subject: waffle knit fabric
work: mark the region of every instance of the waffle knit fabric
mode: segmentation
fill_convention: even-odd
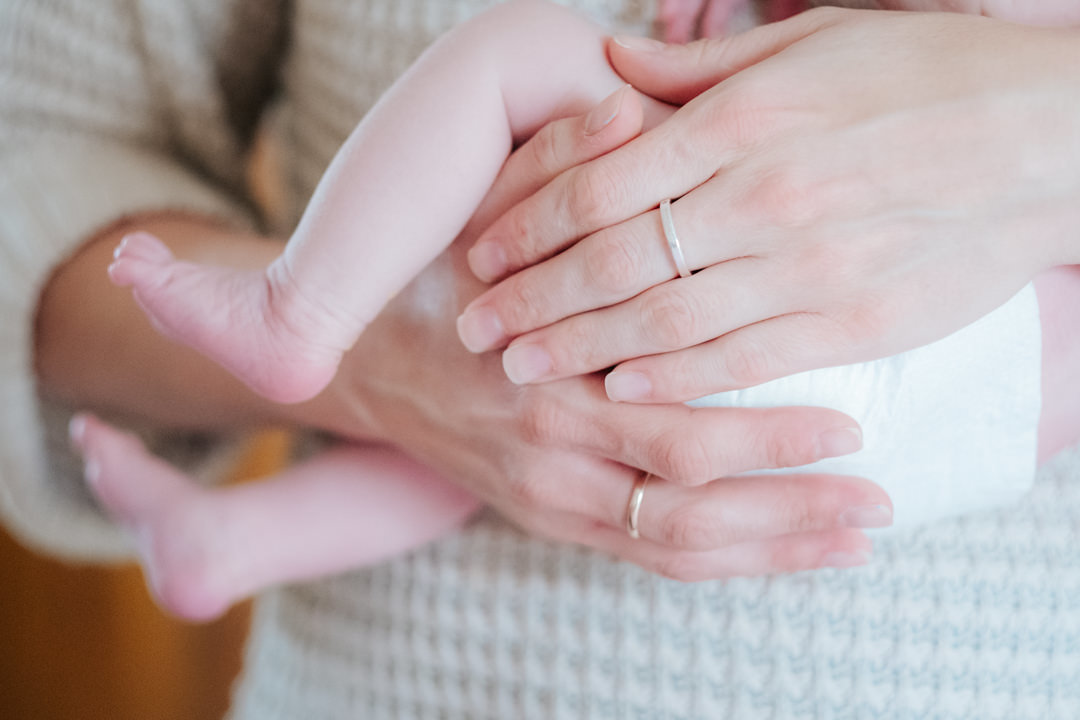
[[[258,601],[246,673],[237,688],[233,719],[441,718],[1077,718],[1080,706],[1080,449],[1073,449],[1042,469],[1033,492],[1016,506],[881,539],[874,563],[866,569],[687,585],[661,579],[594,553],[526,538],[492,514],[460,533],[379,568],[269,593]],[[280,230],[295,221],[324,168],[364,111],[435,35],[491,3],[483,0],[7,0],[0,5],[0,313],[0,514],[26,543],[76,559],[123,558],[126,546],[83,491],[78,464],[65,448],[67,410],[38,397],[33,376],[32,327],[35,302],[53,267],[96,231],[125,214],[179,208],[249,224],[242,169],[258,116],[277,86],[289,202]],[[646,0],[580,0],[572,3],[614,30],[645,32],[656,8]],[[228,438],[170,437],[155,442],[154,449],[209,474],[228,447]]]

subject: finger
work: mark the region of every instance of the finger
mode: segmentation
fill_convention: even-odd
[[[593,234],[554,257],[516,273],[472,300],[458,320],[459,338],[470,351],[482,352],[503,346],[512,338],[581,313],[615,305],[679,275],[658,211],[651,211]],[[836,182],[837,190],[818,189],[811,194],[791,181],[782,189],[777,182],[738,196],[725,177],[716,177],[670,205],[681,253],[690,269],[695,270],[768,250],[771,230],[763,228],[767,223],[797,222],[819,207],[830,207],[842,190]],[[622,359],[673,349],[667,346],[652,351],[638,347],[623,355],[611,354],[607,363],[555,374],[560,376],[600,369]],[[601,335],[588,335],[596,345],[606,329],[617,332],[622,328],[599,328]],[[741,324],[772,317],[768,314],[754,316]],[[786,207],[783,215],[771,211],[774,204]],[[718,333],[698,338],[695,343],[717,337]],[[780,295],[776,292],[767,299],[778,302]],[[737,276],[743,287],[752,284]],[[739,209],[727,212],[717,209],[731,207]]]
[[[470,253],[470,267],[480,279],[490,282],[555,254],[586,235],[653,209],[666,197],[680,197],[712,176],[720,165],[740,151],[737,147],[723,150],[716,156],[701,144],[699,134],[687,125],[698,121],[681,115],[680,110],[667,121],[623,146],[591,162],[572,168],[505,213],[483,233]]]
[[[601,156],[635,137],[642,131],[643,109],[640,95],[627,85],[613,92],[585,115],[552,121],[509,156],[489,192],[470,221],[470,226],[478,230],[490,224],[500,212],[535,192],[562,172],[574,166]]]
[[[843,529],[802,533],[749,542],[710,551],[699,552],[676,549],[647,540],[630,538],[624,529],[608,526],[585,516],[554,513],[528,517],[514,516],[510,519],[532,532],[563,542],[567,540],[608,553],[656,574],[683,582],[692,582],[744,576],[758,576],[830,567],[847,568],[866,564],[872,555],[872,543],[861,530]]]
[[[795,533],[846,528],[878,528],[892,525],[892,504],[886,493],[872,482],[859,478],[831,475],[794,474],[790,475],[750,475],[719,479],[697,487],[685,487],[651,476],[641,496],[637,525],[641,537],[664,546],[682,550],[707,551],[751,541]],[[590,482],[582,489],[582,514],[599,520],[616,529],[625,528],[628,503],[634,486],[625,479],[608,476],[604,482]]]
[[[672,43],[684,43],[693,40],[703,6],[709,0],[660,0],[657,12],[657,20],[660,26],[660,35],[665,42]]]
[[[786,536],[760,541],[755,541],[707,552],[678,551],[652,545],[634,546],[632,540],[620,536],[617,531],[596,528],[587,538],[591,544],[659,575],[683,582],[694,582],[735,577],[748,577],[795,572],[828,567],[847,568],[868,564],[872,553],[872,542],[860,530],[837,530]]]
[[[560,320],[592,309],[610,306],[632,297],[647,288],[675,277],[677,273],[664,243],[658,212],[649,212],[594,234],[554,257],[516,273],[486,291],[467,305],[457,322],[459,337],[471,352],[484,352],[505,345],[509,339]]]
[[[652,211],[596,232],[553,258],[518,272],[476,298],[467,306],[458,321],[459,336],[467,348],[474,352],[482,352],[502,346],[511,338],[586,311],[609,306],[635,296],[648,288],[676,277],[678,272],[664,235],[658,211]],[[728,239],[717,242],[709,236],[717,234],[700,220],[711,220],[711,204],[700,189],[672,204],[673,219],[678,205],[680,242],[689,267],[696,269],[738,256],[749,247],[749,234],[729,227]]]
[[[679,404],[663,405],[613,404],[606,398],[602,381],[597,375],[560,380],[531,390],[519,413],[527,434],[546,446],[574,449],[632,467],[639,468],[679,484],[695,485],[751,469],[794,467],[858,450],[861,435],[856,422],[845,414],[824,408],[803,407],[781,408],[692,408]]]
[[[774,272],[769,264],[756,258],[744,258],[712,266],[690,277],[661,284],[625,302],[606,308],[578,314],[544,328],[516,338],[503,353],[503,366],[508,378],[516,384],[542,382],[601,370],[628,359],[685,349],[714,339],[740,328],[789,312],[793,302],[789,288],[774,282]]]
[[[618,36],[609,43],[609,58],[616,72],[642,92],[671,104],[682,105],[703,92],[743,70],[761,62],[814,33],[839,22],[843,11],[827,8],[820,8],[777,23],[766,25],[723,39],[701,40],[684,45],[666,44],[643,38]]]
[[[814,369],[863,361],[867,359],[858,355],[853,347],[840,340],[847,334],[833,322],[813,313],[799,313],[777,317],[745,327],[706,343],[675,352],[630,360],[619,365],[608,375],[606,382],[611,399],[623,402],[663,403],[686,401],[713,393],[755,386],[774,379]]]

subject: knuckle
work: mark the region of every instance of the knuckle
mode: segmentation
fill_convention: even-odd
[[[540,323],[540,312],[544,307],[545,293],[539,288],[537,283],[529,282],[529,273],[523,273],[507,280],[503,284],[505,294],[499,308],[499,318],[507,332],[518,333],[532,329]]]
[[[774,170],[761,178],[750,192],[744,204],[771,225],[779,227],[794,228],[805,227],[814,223],[823,213],[823,203],[816,185],[805,180],[800,172],[789,168],[784,170]]]
[[[668,350],[685,348],[698,342],[700,333],[699,328],[700,323],[692,301],[680,289],[663,286],[642,297],[642,323],[647,333],[660,349]]]
[[[780,468],[795,467],[813,462],[817,459],[816,440],[805,433],[797,432],[789,428],[783,428],[778,431],[773,429],[762,431],[757,446],[761,448],[758,460],[762,461],[772,468]]]
[[[513,504],[526,510],[535,510],[548,507],[550,503],[550,491],[547,478],[543,473],[531,471],[518,476],[510,486],[510,499]]]
[[[863,295],[859,303],[847,309],[846,314],[842,319],[842,324],[848,330],[845,334],[851,344],[866,343],[880,344],[888,338],[889,333],[904,316],[902,308],[892,304],[876,294]]]
[[[635,244],[613,232],[608,231],[598,234],[589,242],[585,243],[583,262],[587,276],[597,290],[609,296],[623,296],[627,291],[636,289],[643,269],[643,261]]]
[[[548,446],[556,444],[562,435],[561,430],[569,420],[562,406],[545,393],[526,391],[520,405],[519,419],[521,434],[526,443],[533,446]]]
[[[695,506],[686,506],[671,511],[663,521],[660,528],[661,541],[668,546],[679,550],[696,551],[707,551],[730,544],[732,537],[715,518],[709,517],[707,513]]]
[[[711,457],[708,449],[703,441],[693,433],[686,434],[681,427],[678,432],[670,431],[658,438],[654,444],[655,457],[652,459],[660,474],[670,481],[689,486],[700,485],[714,479]]]
[[[811,502],[806,494],[802,493],[788,495],[780,501],[777,510],[777,516],[788,534],[816,530],[824,525],[819,521],[821,514],[818,506]]]
[[[541,240],[535,232],[535,225],[529,219],[529,210],[519,205],[505,215],[501,221],[502,225],[499,229],[498,236],[506,239],[500,244],[512,267],[519,267],[530,264],[543,257],[545,253]]]
[[[540,129],[528,143],[531,159],[536,170],[543,177],[552,177],[560,171],[561,164],[560,159],[560,146],[556,132],[557,123],[551,123]]]
[[[572,175],[566,187],[566,195],[564,199],[569,220],[581,231],[590,232],[598,228],[606,226],[614,210],[622,205],[620,185],[608,170],[603,169],[602,165],[593,164],[580,167]]]
[[[768,379],[770,365],[768,357],[764,350],[755,344],[743,342],[732,344],[724,350],[723,362],[728,377],[733,385],[739,387],[751,387],[760,384]]]
[[[656,356],[648,371],[653,386],[652,397],[670,402],[686,401],[701,397],[710,393],[728,389],[725,379],[726,370],[719,365],[714,353],[701,354],[688,351],[677,351],[664,355]],[[655,457],[658,461],[664,457],[660,452]]]
[[[610,350],[606,342],[597,342],[602,336],[594,325],[585,318],[570,318],[551,329],[545,345],[552,359],[553,369],[557,374],[586,372],[600,369],[611,363]]]

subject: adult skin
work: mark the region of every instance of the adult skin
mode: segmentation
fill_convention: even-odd
[[[216,366],[154,333],[127,293],[110,285],[104,271],[120,238],[134,226],[155,233],[183,258],[262,267],[280,250],[273,241],[225,228],[205,218],[148,214],[107,229],[57,272],[42,296],[37,327],[37,362],[43,390],[74,407],[123,412],[175,427],[227,429],[273,423],[328,430],[344,438],[391,443],[431,465],[531,532],[600,549],[661,573],[688,580],[860,564],[869,558],[870,542],[857,528],[887,524],[890,504],[880,488],[863,479],[814,475],[792,475],[714,480],[746,469],[803,464],[825,455],[854,451],[852,419],[831,410],[804,408],[766,410],[692,409],[677,405],[624,408],[607,401],[600,376],[577,377],[535,388],[518,388],[505,380],[497,357],[470,355],[456,340],[453,319],[462,306],[484,288],[465,267],[464,250],[476,234],[472,229],[386,309],[347,357],[333,385],[315,400],[301,405],[276,406],[254,396]],[[641,124],[640,105],[631,102],[598,131],[587,116],[554,122],[513,156],[474,223],[476,228],[568,167],[595,156],[637,134]],[[631,541],[623,528],[625,507],[639,467],[673,482],[652,482],[640,518],[642,540]]]
[[[824,8],[732,38],[674,47],[637,39],[611,44],[611,59],[622,75],[644,91],[675,103],[689,101],[670,121],[603,158],[564,174],[495,222],[470,252],[470,265],[484,279],[496,279],[585,239],[565,252],[509,278],[472,303],[458,323],[467,346],[484,351],[519,335],[504,355],[505,370],[517,382],[535,382],[618,365],[607,378],[608,396],[623,401],[668,402],[762,382],[794,372],[885,357],[938,339],[991,311],[1046,269],[1080,262],[1080,83],[1080,30],[1027,27],[966,15],[890,13]],[[672,211],[694,277],[677,280],[655,207],[665,197],[680,197]],[[545,303],[531,302],[542,290]]]

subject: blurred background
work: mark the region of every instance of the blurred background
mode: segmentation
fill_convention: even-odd
[[[0,529],[0,719],[9,720],[213,720],[221,719],[227,710],[230,688],[239,671],[249,617],[249,605],[237,606],[221,620],[205,625],[190,625],[168,618],[152,602],[137,567],[106,568],[70,565],[33,554]],[[285,433],[269,432],[254,438],[232,478],[239,483],[269,474],[283,464],[290,444]]]

